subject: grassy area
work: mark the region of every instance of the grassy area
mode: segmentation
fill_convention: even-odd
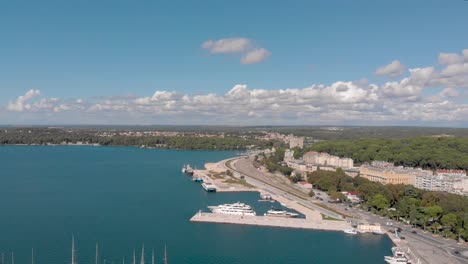
[[[320,203],[315,203],[314,201],[314,204],[325,209],[327,209],[327,210],[343,216],[349,218],[354,218],[351,215],[345,214],[341,212],[336,210],[337,209],[332,208]]]
[[[331,217],[323,214],[321,214],[323,220],[327,220],[338,221],[342,221],[342,220]]]
[[[214,179],[223,179],[225,178],[223,173],[217,173],[210,171],[210,172],[209,176]]]
[[[230,178],[230,179],[225,180],[224,183],[233,184],[243,185],[244,186],[250,188],[254,188],[256,187],[246,182],[245,180],[239,179]]]

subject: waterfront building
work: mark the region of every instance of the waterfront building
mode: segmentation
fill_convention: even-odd
[[[441,191],[445,192],[462,194],[467,192],[468,190],[465,186],[466,186],[465,182],[468,182],[468,178],[465,171],[461,170],[438,170],[432,175],[418,175],[415,180],[415,187],[422,189],[433,191]]]
[[[359,197],[357,192],[340,192],[346,196],[347,200],[354,204],[361,203],[362,201]]]
[[[360,176],[375,182],[379,182],[383,184],[406,184],[415,185],[416,177],[432,175],[432,171],[423,170],[418,168],[414,168],[398,166],[398,167],[390,163],[378,161],[374,161],[370,164],[367,163],[360,166]]]
[[[354,162],[352,159],[348,158],[339,158],[341,157],[331,155],[327,153],[321,153],[313,151],[310,151],[303,155],[303,159],[306,164],[309,164],[321,166],[339,167],[342,168],[351,168],[354,166]]]
[[[383,230],[380,224],[376,223],[377,224],[373,224],[361,223],[363,224],[358,224],[357,229],[358,232],[361,233],[368,233],[379,232],[383,232]]]
[[[284,156],[284,160],[285,162],[294,160],[294,150],[288,149],[287,149],[286,148]]]
[[[296,137],[292,134],[290,134],[289,137],[289,148],[291,149],[296,147],[300,147],[298,148],[302,149],[304,145],[304,137]]]

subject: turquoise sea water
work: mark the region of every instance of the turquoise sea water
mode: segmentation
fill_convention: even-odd
[[[131,263],[132,248],[137,248],[137,260],[139,261],[141,245],[145,244],[147,263],[150,263],[151,249],[156,249],[156,263],[161,263],[164,245],[168,245],[169,263],[219,264],[282,263],[384,263],[383,256],[390,254],[391,242],[386,236],[367,235],[349,236],[343,233],[200,223],[192,223],[188,220],[199,210],[207,206],[240,201],[250,204],[260,213],[269,208],[272,203],[259,203],[258,193],[206,193],[202,188],[180,172],[183,163],[189,163],[201,168],[205,162],[217,161],[237,154],[232,152],[185,151],[140,149],[127,147],[68,147],[6,146],[0,148],[0,252],[5,252],[6,263],[10,263],[10,252],[14,251],[16,264],[30,263],[30,248],[34,247],[36,264],[61,264],[70,263],[71,237],[75,235],[78,264],[94,263],[95,242],[99,242],[101,263],[121,263],[124,257],[126,263]]]

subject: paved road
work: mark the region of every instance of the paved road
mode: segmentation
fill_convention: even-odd
[[[393,222],[392,226],[386,225],[389,220],[380,216],[354,208],[348,208],[347,211],[355,216],[362,221],[366,221],[372,223],[380,223],[383,227],[392,228],[402,228],[401,235],[407,237],[409,242],[416,244],[422,243],[421,247],[415,246],[416,249],[420,248],[423,253],[422,247],[431,248],[435,248],[440,250],[442,254],[447,256],[439,255],[436,257],[447,260],[436,262],[439,263],[468,263],[468,245],[460,244],[453,240],[435,236],[430,233],[424,233],[421,229],[416,229],[398,222]],[[297,202],[308,208],[316,210],[325,215],[336,218],[342,218],[342,216],[318,206],[312,202],[310,198],[306,197],[304,192],[282,182],[266,176],[252,165],[252,159],[242,158],[235,158],[222,161],[221,164],[225,169],[228,169],[226,163],[238,159],[238,161],[235,166],[229,168],[234,171],[237,177],[244,176],[247,182],[267,191],[273,194],[279,194]],[[342,211],[346,209],[346,205],[340,204],[333,204],[327,203],[329,197],[326,193],[314,190],[323,199],[322,203],[329,207]],[[427,260],[428,256],[422,256],[429,263],[434,263],[432,259]],[[432,250],[433,258],[437,255],[436,251]]]
[[[325,215],[333,218],[342,219],[342,215],[336,213],[328,210],[315,204],[307,194],[301,190],[282,181],[271,177],[265,176],[265,174],[257,170],[252,164],[252,160],[244,157],[242,158],[235,158],[222,161],[221,164],[226,170],[228,168],[226,164],[230,161],[238,160],[236,163],[235,167],[228,167],[233,170],[236,177],[244,176],[245,180],[249,183],[276,195],[281,195],[306,207],[317,211]]]
[[[387,229],[393,230],[396,228],[401,228],[401,236],[406,237],[406,240],[415,247],[416,251],[419,248],[425,247],[425,254],[418,254],[422,259],[426,259],[428,263],[436,263],[428,259],[428,248],[434,247],[442,251],[441,252],[431,251],[435,255],[445,255],[440,257],[446,262],[439,261],[438,263],[468,263],[468,258],[462,253],[468,254],[468,245],[458,243],[452,239],[446,239],[439,236],[435,236],[431,233],[406,225],[400,222],[396,222],[387,218],[370,213],[357,208],[348,208],[348,211],[352,214],[354,214],[365,221],[371,223],[378,223]],[[330,207],[346,209],[346,204],[334,204]],[[419,243],[423,243],[425,245],[416,245]],[[326,196],[326,194],[322,194],[322,196]],[[391,225],[387,225],[390,221]]]

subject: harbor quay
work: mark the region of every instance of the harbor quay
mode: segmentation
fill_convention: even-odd
[[[335,231],[341,231],[350,227],[350,224],[344,221],[325,220],[317,221],[311,221],[310,219],[292,218],[287,218],[264,216],[229,215],[203,212],[198,212],[189,220],[192,222],[202,222],[226,224],[253,225],[251,226],[263,226],[287,228],[320,230]]]

